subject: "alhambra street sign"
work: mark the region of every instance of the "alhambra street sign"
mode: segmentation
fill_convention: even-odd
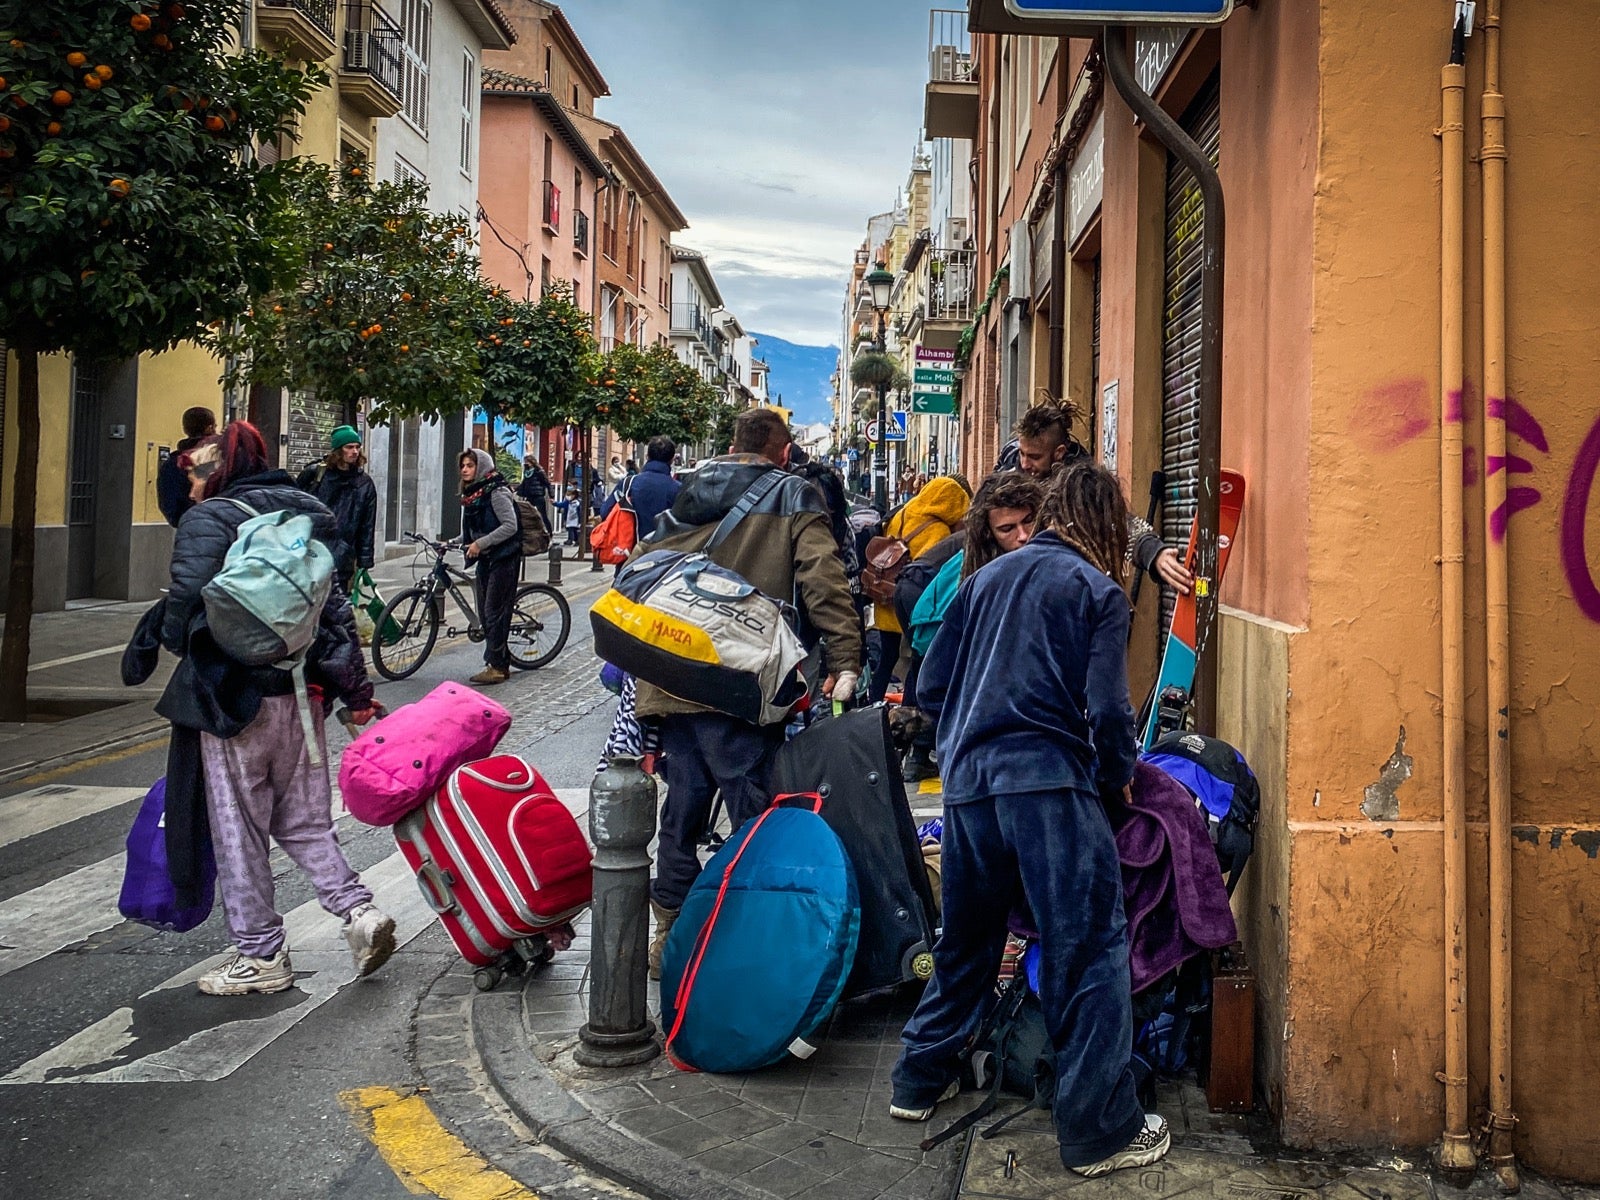
[[[1235,0],[1094,0],[1090,3],[1079,5],[1062,0],[1004,0],[1005,10],[1018,20],[1048,22],[1081,22],[1087,24],[1209,24],[1222,22],[1230,15]]]

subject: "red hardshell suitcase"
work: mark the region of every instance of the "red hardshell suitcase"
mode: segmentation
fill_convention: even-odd
[[[516,755],[498,755],[460,766],[432,799],[394,825],[395,838],[427,901],[462,956],[477,969],[476,984],[485,991],[496,985],[505,972],[519,973],[527,962],[543,961],[571,941],[570,922],[592,901],[591,851],[575,819],[534,768]]]

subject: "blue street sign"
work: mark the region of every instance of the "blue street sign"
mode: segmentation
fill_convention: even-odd
[[[907,413],[897,410],[890,413],[892,427],[888,433],[887,440],[891,442],[903,441],[907,440]]]
[[[1234,0],[1094,0],[1090,3],[1075,6],[1066,0],[1004,0],[1006,9],[1016,18],[1052,21],[1077,21],[1093,23],[1185,24],[1214,23],[1225,20],[1231,12]]]

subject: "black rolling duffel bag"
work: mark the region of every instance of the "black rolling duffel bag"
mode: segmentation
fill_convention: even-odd
[[[823,796],[822,817],[839,836],[856,872],[861,904],[861,931],[856,960],[842,996],[851,998],[888,989],[906,981],[925,981],[932,975],[935,909],[884,706],[851,711],[813,724],[778,750],[769,785],[774,793],[815,792]]]

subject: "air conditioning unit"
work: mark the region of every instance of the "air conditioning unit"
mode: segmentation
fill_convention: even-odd
[[[955,46],[946,45],[932,47],[930,55],[930,78],[936,82],[952,82],[959,78],[957,73],[959,60],[963,57]]]

